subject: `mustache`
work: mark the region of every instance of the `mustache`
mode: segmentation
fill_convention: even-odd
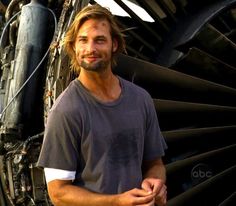
[[[82,58],[93,57],[97,57],[97,58],[101,56],[100,54],[99,56],[99,54],[95,52],[90,52],[92,53],[89,53],[82,55]]]

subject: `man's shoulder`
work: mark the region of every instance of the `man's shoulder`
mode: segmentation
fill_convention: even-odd
[[[51,110],[57,110],[64,111],[66,109],[73,108],[71,107],[75,104],[74,102],[78,95],[78,86],[76,82],[76,80],[74,80],[70,82],[70,83],[67,87],[57,98]]]

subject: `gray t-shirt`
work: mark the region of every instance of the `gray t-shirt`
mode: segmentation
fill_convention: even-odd
[[[72,171],[76,171],[76,176],[74,184],[99,193],[113,194],[120,193],[135,188],[140,188],[142,180],[142,173],[141,168],[143,160],[151,160],[163,156],[166,148],[166,144],[161,134],[153,102],[151,96],[143,89],[119,77],[120,83],[122,90],[120,97],[117,100],[110,103],[104,103],[94,98],[78,79],[72,81],[65,91],[58,97],[50,112],[45,131],[45,135],[40,156],[38,162],[38,166]]]

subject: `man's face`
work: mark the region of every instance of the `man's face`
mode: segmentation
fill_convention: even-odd
[[[83,23],[79,30],[75,43],[75,47],[76,57],[79,64],[83,69],[90,71],[95,71],[97,72],[105,70],[111,66],[111,61],[112,53],[116,51],[117,47],[116,41],[112,41],[110,30],[110,26],[107,20],[95,19],[89,19]]]

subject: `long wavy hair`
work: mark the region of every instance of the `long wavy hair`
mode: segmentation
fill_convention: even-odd
[[[112,65],[113,67],[116,63],[115,56],[119,53],[121,53],[125,51],[125,43],[124,36],[119,27],[115,19],[115,17],[107,8],[103,7],[98,4],[94,4],[96,5],[87,6],[82,9],[75,17],[75,18],[73,22],[66,33],[64,38],[63,41],[64,48],[71,60],[71,64],[73,72],[79,74],[80,70],[80,67],[76,58],[75,50],[74,49],[74,45],[76,40],[77,34],[80,28],[85,21],[91,19],[105,19],[109,22],[110,26],[110,31],[112,39],[112,40],[116,40],[118,44],[118,48],[117,49],[112,55]]]

